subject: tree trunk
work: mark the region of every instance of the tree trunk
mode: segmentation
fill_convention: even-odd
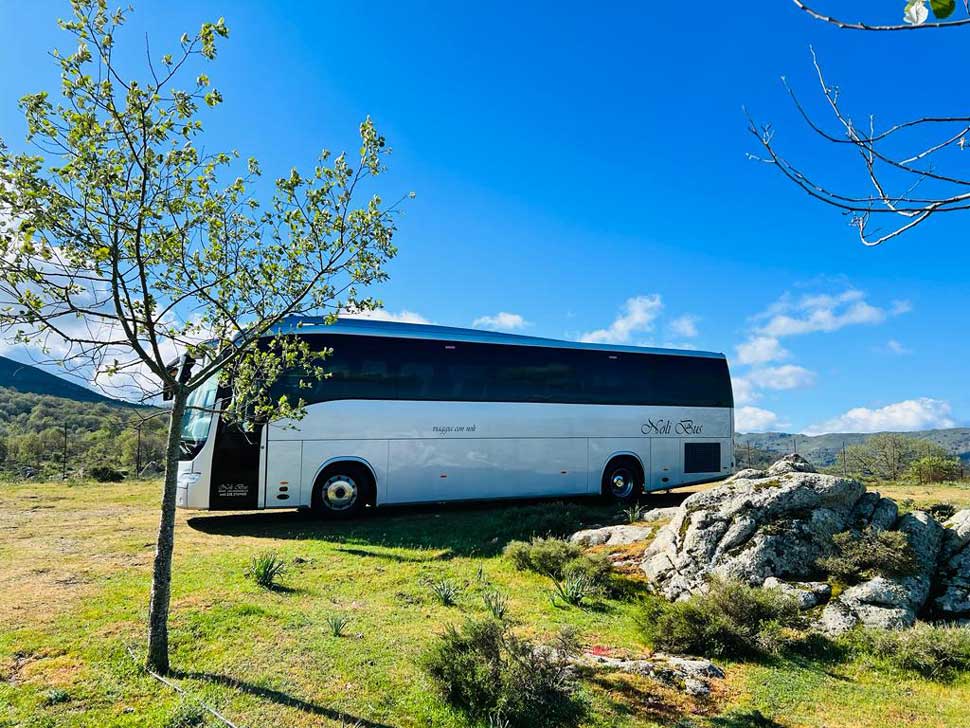
[[[166,448],[166,462],[164,483],[162,493],[161,511],[153,566],[149,613],[149,637],[147,661],[148,668],[164,675],[169,672],[168,635],[168,620],[171,591],[171,571],[174,542],[174,530],[181,423],[187,396],[181,386],[176,387]]]

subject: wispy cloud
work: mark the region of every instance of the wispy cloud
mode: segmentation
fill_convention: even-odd
[[[776,367],[768,367],[751,370],[745,378],[753,385],[760,388],[776,390],[787,390],[811,386],[815,381],[815,373],[801,366],[789,364]]]
[[[739,432],[764,432],[780,426],[777,414],[768,410],[752,406],[746,406],[735,409],[735,429]]]
[[[923,397],[903,401],[876,408],[858,407],[849,410],[843,414],[807,429],[806,434],[820,434],[832,432],[853,432],[868,433],[884,431],[907,431],[953,427],[956,422],[950,417],[951,407],[947,401]]]
[[[594,343],[629,344],[634,334],[650,331],[654,328],[654,323],[664,307],[659,294],[637,296],[626,300],[620,313],[607,328],[592,331],[580,335],[580,341]]]
[[[393,312],[382,309],[359,311],[344,311],[340,313],[341,317],[406,323],[423,324],[432,323],[421,314],[408,310],[402,310],[398,312]]]
[[[671,333],[674,337],[685,338],[693,338],[697,337],[699,333],[697,326],[700,317],[688,314],[685,314],[670,321],[668,327]]]
[[[782,346],[777,338],[769,336],[755,336],[736,347],[738,363],[745,365],[762,364],[786,359],[790,356],[790,352]]]
[[[864,292],[855,289],[849,289],[839,294],[823,294],[805,295],[796,300],[787,294],[757,317],[765,322],[757,326],[756,333],[763,336],[777,337],[801,335],[818,332],[833,332],[852,325],[869,325],[882,323],[889,315],[899,315],[911,309],[907,302],[895,302],[890,310],[867,303]]]
[[[907,355],[912,353],[912,350],[904,346],[902,343],[895,339],[890,339],[886,345],[886,349],[891,353],[898,355]]]
[[[522,316],[516,313],[500,312],[494,315],[484,315],[474,320],[472,324],[473,328],[479,328],[493,330],[520,330],[532,324]]]

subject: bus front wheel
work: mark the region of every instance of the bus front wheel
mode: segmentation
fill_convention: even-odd
[[[313,491],[312,508],[317,515],[329,518],[345,519],[357,516],[369,499],[374,485],[368,469],[357,463],[348,462],[335,464],[325,469],[318,477]]]
[[[602,488],[603,494],[615,502],[626,503],[631,503],[636,501],[642,493],[643,485],[643,477],[637,462],[622,458],[611,462],[604,471]]]

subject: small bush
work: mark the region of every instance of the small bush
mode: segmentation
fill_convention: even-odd
[[[428,587],[434,597],[442,604],[446,606],[451,606],[457,604],[457,599],[461,591],[459,585],[448,579],[437,579],[429,582]]]
[[[856,651],[868,653],[885,660],[900,668],[913,671],[933,679],[946,680],[953,678],[959,671],[970,670],[970,628],[946,625],[935,625],[919,622],[909,629],[897,630],[880,630],[876,629],[858,630],[847,639]]]
[[[60,688],[52,688],[45,693],[43,702],[45,706],[51,706],[67,702],[70,700],[70,696],[68,692]]]
[[[506,622],[490,619],[466,622],[461,628],[450,627],[424,657],[424,666],[448,702],[467,713],[472,719],[498,726],[542,728],[575,724],[584,712],[576,696],[576,686],[569,660],[579,650],[571,634],[563,634],[552,648],[539,647],[528,640],[514,635]]]
[[[627,519],[628,523],[632,524],[640,521],[648,509],[644,506],[638,503],[635,503],[623,511]]]
[[[957,480],[962,476],[961,462],[957,459],[941,455],[929,455],[915,460],[909,467],[909,476],[921,483],[936,483]]]
[[[165,728],[195,728],[206,725],[206,714],[202,707],[183,699],[177,706],[165,724]]]
[[[260,586],[267,589],[277,588],[277,580],[285,570],[285,561],[275,552],[264,552],[253,557],[247,570],[247,576]]]
[[[345,630],[352,620],[348,615],[336,613],[328,615],[326,621],[330,629],[332,636],[337,637],[343,636]]]
[[[582,572],[576,572],[565,575],[562,580],[552,580],[555,586],[556,592],[561,599],[567,603],[574,606],[581,606],[586,599],[596,592],[595,586],[589,576]]]
[[[566,564],[582,556],[582,550],[579,546],[558,538],[535,538],[528,542],[512,541],[505,548],[504,552],[505,556],[511,559],[517,569],[533,571],[555,578],[561,579]]]
[[[913,553],[907,535],[899,531],[884,531],[867,528],[861,532],[847,531],[833,536],[833,553],[818,560],[816,565],[831,576],[847,584],[851,584],[880,575],[888,577],[896,577],[912,575],[919,569]]]
[[[504,620],[506,616],[508,607],[508,599],[506,596],[494,589],[488,589],[482,595],[483,602],[486,608],[493,617],[498,620]]]
[[[504,552],[520,570],[528,570],[548,576],[555,581],[562,581],[571,575],[584,573],[597,588],[605,588],[608,584],[612,568],[606,556],[584,554],[580,546],[560,539],[548,538],[538,538],[528,542],[513,541],[507,545]]]
[[[936,520],[941,523],[944,523],[955,515],[957,510],[955,506],[949,503],[937,503],[927,507],[927,512]]]
[[[97,465],[86,470],[86,474],[91,478],[98,482],[104,483],[111,482],[121,482],[124,478],[124,473],[112,467],[104,465]]]
[[[735,658],[754,657],[778,652],[794,640],[801,619],[796,602],[792,598],[773,590],[754,588],[737,582],[711,578],[707,593],[693,596],[683,601],[671,603],[659,597],[650,597],[646,603],[646,612],[642,622],[645,635],[654,648],[673,653]]]

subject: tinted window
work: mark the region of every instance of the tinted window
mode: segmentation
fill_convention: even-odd
[[[330,376],[300,392],[308,403],[339,399],[393,399],[522,402],[548,402],[733,407],[727,363],[722,359],[672,355],[640,354],[588,350],[403,339],[349,335],[307,335],[315,349],[333,348],[322,364]],[[296,392],[301,373],[292,371],[278,383],[279,390]]]
[[[712,473],[720,471],[720,443],[694,443],[690,442],[684,444],[684,473]]]

